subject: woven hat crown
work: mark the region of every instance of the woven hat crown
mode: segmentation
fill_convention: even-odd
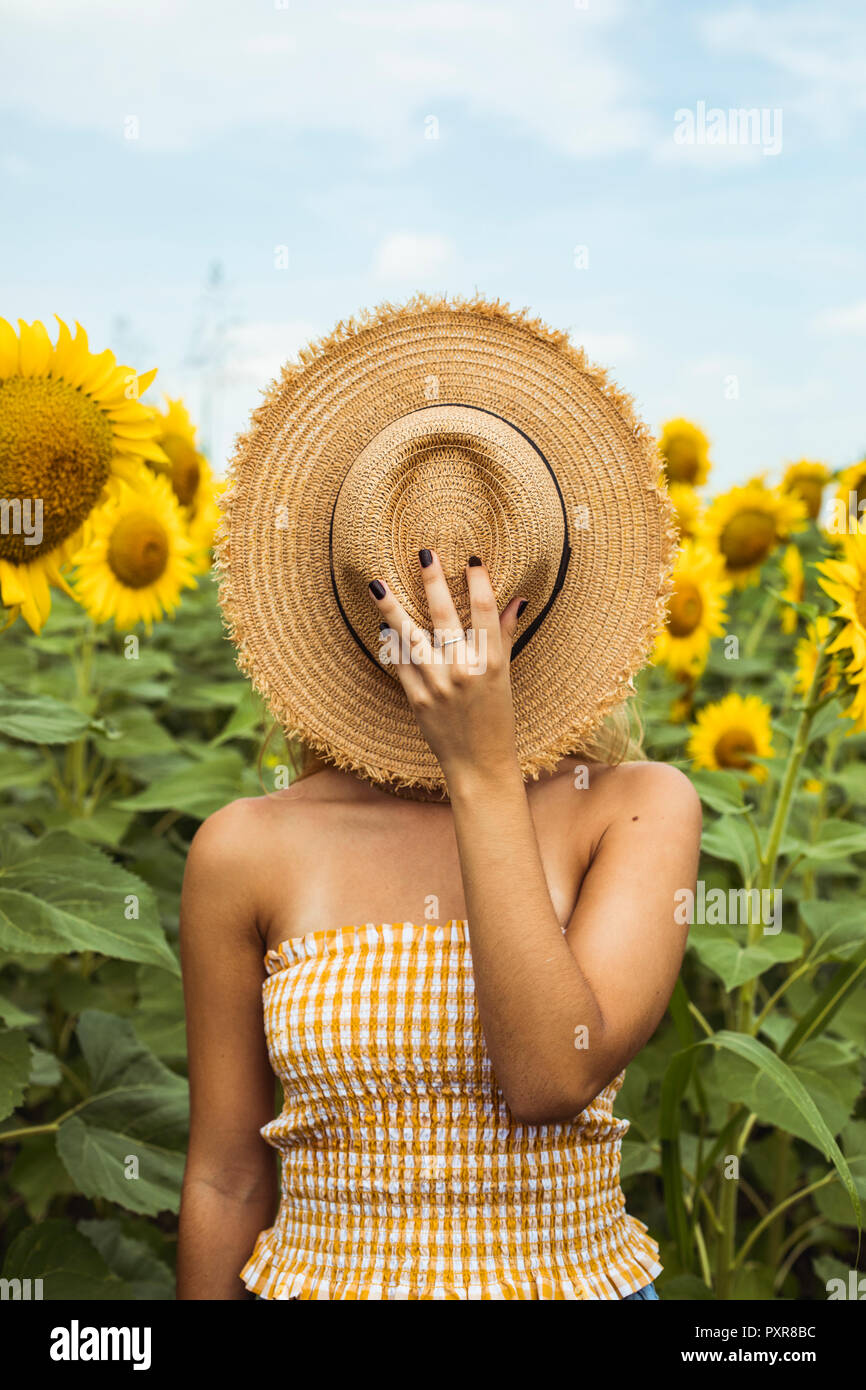
[[[470,556],[483,556],[500,606],[519,593],[533,605],[533,618],[544,613],[554,596],[569,555],[567,516],[557,482],[540,452],[516,429],[491,412],[452,404],[425,407],[386,426],[359,455],[342,483],[334,509],[331,530],[332,581],[346,622],[368,650],[375,650],[379,615],[371,608],[367,586],[371,575],[384,579],[413,621],[424,627],[429,621],[418,559],[419,550],[424,546],[436,552],[451,587],[461,624],[468,627],[471,621],[464,569]]]

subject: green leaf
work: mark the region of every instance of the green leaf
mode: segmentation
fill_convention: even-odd
[[[72,742],[83,736],[90,724],[89,719],[74,708],[48,696],[25,697],[8,695],[0,700],[0,732],[15,739],[42,744],[64,744]]]
[[[775,1271],[754,1262],[748,1262],[736,1270],[733,1281],[730,1296],[733,1301],[766,1301],[775,1299],[774,1284]]]
[[[813,841],[794,835],[787,836],[782,853],[803,855],[810,863],[838,860],[866,851],[866,827],[844,820],[831,818],[823,822],[818,837]]]
[[[155,1055],[168,1061],[183,1060],[186,1056],[186,1036],[183,989],[179,978],[168,977],[164,971],[148,966],[140,966],[138,972],[139,998],[133,1021],[136,1034]]]
[[[144,701],[161,700],[167,696],[169,691],[169,678],[175,673],[175,661],[170,654],[148,646],[141,646],[137,658],[127,658],[121,652],[104,650],[97,653],[94,663],[94,687],[104,694],[117,692],[122,693],[131,699]]]
[[[174,1296],[174,1279],[171,1270],[141,1242],[125,1234],[119,1222],[112,1220],[80,1220],[77,1228],[93,1245],[111,1270],[128,1288],[130,1297],[137,1301],[172,1300]]]
[[[724,1048],[741,1057],[775,1085],[779,1092],[788,1099],[802,1118],[806,1137],[832,1162],[848,1193],[857,1217],[858,1230],[862,1220],[861,1206],[849,1167],[830,1130],[823,1119],[817,1106],[803,1084],[788,1065],[757,1039],[745,1034],[722,1031],[700,1042],[696,1046],[711,1045],[716,1048]]]
[[[704,851],[714,857],[736,865],[744,883],[750,882],[755,876],[757,868],[757,858],[755,842],[749,827],[740,816],[725,815],[705,828],[702,837],[702,847]]]
[[[829,902],[815,899],[803,901],[799,904],[800,915],[815,938],[809,953],[810,958],[816,962],[858,947],[866,937],[866,907],[858,901],[852,902]]]
[[[94,808],[89,814],[71,815],[67,809],[58,806],[41,817],[46,830],[55,829],[64,829],[78,838],[112,849],[119,845],[133,821],[132,813],[119,811],[104,803]]]
[[[3,757],[0,766],[0,790],[18,793],[37,787],[48,779],[49,770],[46,758],[38,748],[28,745],[10,745],[3,748]]]
[[[660,1153],[657,1147],[645,1142],[630,1143],[625,1141],[622,1146],[621,1157],[620,1176],[624,1180],[642,1173],[658,1171],[660,1164]]]
[[[263,700],[247,685],[242,691],[230,716],[220,733],[212,741],[212,746],[217,747],[229,739],[244,736],[253,736],[257,738],[261,732],[264,714]]]
[[[117,808],[136,811],[162,811],[171,810],[203,819],[238,797],[241,792],[242,759],[235,749],[225,749],[178,772],[155,780],[146,789],[135,795],[115,802]]]
[[[92,1080],[94,1095],[76,1108],[76,1113],[62,1122],[57,1137],[57,1151],[77,1187],[86,1196],[107,1198],[133,1212],[153,1216],[164,1210],[178,1211],[184,1166],[188,1118],[187,1083],[155,1058],[135,1035],[130,1022],[99,1011],[86,1011],[80,1018],[77,1033]]]
[[[660,1301],[717,1301],[713,1292],[703,1281],[693,1274],[679,1274],[663,1281],[659,1287]]]
[[[815,1204],[821,1214],[832,1224],[847,1227],[854,1226],[850,1204],[840,1185],[834,1183],[816,1191],[813,1196]],[[854,1156],[849,1162],[856,1186],[861,1199],[866,1200],[866,1156]],[[809,1173],[809,1181],[818,1181],[822,1175],[819,1171]]]
[[[53,1053],[36,1046],[32,1046],[32,1059],[31,1070],[29,1079],[30,1085],[37,1086],[50,1087],[59,1083],[61,1079],[61,1071],[58,1059]]]
[[[148,708],[133,706],[105,715],[103,719],[104,732],[94,735],[94,742],[103,756],[114,759],[126,759],[174,752],[177,747],[176,742]]]
[[[134,1296],[110,1269],[92,1243],[67,1220],[56,1219],[42,1222],[25,1229],[11,1244],[3,1268],[3,1278],[43,1280],[42,1296],[46,1301],[87,1300],[128,1300]]]
[[[165,939],[151,890],[140,880],[110,860],[96,848],[64,832],[56,831],[22,846],[7,840],[0,876],[0,950],[47,954],[91,950],[122,959],[159,965],[177,975],[178,964]],[[126,916],[135,909],[133,899],[138,899],[138,918]]]
[[[10,1174],[11,1189],[23,1197],[28,1213],[33,1221],[42,1221],[55,1197],[68,1195],[75,1190],[56,1152],[55,1134],[29,1136],[20,1143]]]
[[[168,1151],[122,1132],[87,1123],[81,1117],[72,1117],[61,1125],[57,1135],[57,1151],[76,1186],[85,1196],[106,1198],[134,1212],[154,1217],[163,1211],[178,1212],[185,1159],[184,1153]]]
[[[171,696],[172,705],[180,710],[203,711],[210,711],[216,708],[236,708],[246,686],[238,675],[227,681],[217,681],[185,677],[175,681]]]
[[[39,1015],[20,1009],[16,1003],[4,997],[0,997],[0,1021],[10,1028],[20,1028],[35,1025],[39,1020]]]
[[[27,1087],[30,1083],[31,1059],[31,1047],[23,1031],[3,1029],[0,1033],[0,1120],[13,1112],[22,1101]]]
[[[800,937],[788,932],[763,935],[754,946],[736,938],[730,928],[696,924],[692,929],[688,942],[701,961],[723,981],[727,991],[761,975],[776,964],[796,960],[803,954],[804,946]]]
[[[662,1082],[660,1101],[663,1181],[668,1220],[681,1263],[688,1270],[694,1257],[683,1191],[680,1132],[682,1115],[682,1102],[691,1074],[698,1048],[710,1046],[727,1051],[745,1060],[762,1076],[769,1078],[780,1094],[787,1099],[802,1122],[807,1137],[833,1164],[842,1181],[856,1215],[859,1231],[862,1221],[861,1206],[850,1169],[812,1097],[790,1067],[762,1043],[749,1035],[722,1030],[675,1054],[671,1059]]]
[[[814,1145],[815,1139],[802,1115],[788,1096],[782,1093],[771,1078],[754,1070],[745,1059],[721,1054],[715,1058],[713,1074],[716,1093],[733,1103],[743,1103],[758,1116],[762,1122]],[[790,1069],[814,1102],[829,1131],[835,1135],[846,1125],[856,1102],[860,1087],[855,1068],[840,1067],[818,1070],[808,1067],[799,1060]]]
[[[828,780],[841,787],[847,798],[855,805],[866,805],[866,765],[858,762],[853,762],[839,770],[829,774]]]
[[[712,810],[721,813],[739,813],[746,810],[742,785],[740,779],[733,773],[725,771],[700,771],[690,771],[689,776],[703,803]]]
[[[840,967],[789,1035],[781,1051],[781,1057],[789,1058],[809,1039],[823,1032],[855,990],[859,991],[866,976],[866,945],[850,961]]]

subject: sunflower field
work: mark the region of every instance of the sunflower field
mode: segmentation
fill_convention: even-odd
[[[0,732],[4,797],[0,814],[0,1186],[3,1278],[41,1280],[45,1299],[172,1299],[178,1206],[186,1143],[187,1089],[177,914],[186,850],[201,820],[231,800],[281,786],[293,759],[235,665],[220,619],[210,561],[220,491],[183,402],[145,403],[154,378],[91,350],[84,330],[0,322]],[[637,688],[647,756],[679,765],[692,778],[705,806],[703,852],[697,893],[676,906],[693,923],[683,971],[663,1026],[628,1069],[616,1112],[631,1122],[621,1153],[628,1205],[660,1240],[665,1271],[656,1284],[663,1299],[821,1300],[849,1296],[866,1194],[866,990],[866,523],[860,532],[866,459],[835,473],[821,461],[799,460],[714,496],[707,437],[682,418],[664,425],[659,443],[682,537],[668,619]]]

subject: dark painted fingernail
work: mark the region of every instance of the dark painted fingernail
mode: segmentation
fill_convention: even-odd
[[[384,584],[378,580],[372,580],[369,585],[370,590],[376,599],[381,599],[385,596],[386,590]]]
[[[468,565],[472,567],[479,566],[483,563],[479,557],[473,555],[469,557]]]
[[[528,605],[528,600],[523,599],[518,603],[517,614],[518,619],[522,614]]]
[[[379,625],[380,634],[389,631],[389,623],[382,621]]]
[[[419,558],[421,566],[425,568],[431,564],[433,558],[432,553],[428,548],[419,549]]]

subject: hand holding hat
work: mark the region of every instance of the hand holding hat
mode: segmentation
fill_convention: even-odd
[[[400,639],[389,644],[394,667],[424,738],[436,756],[449,786],[463,772],[497,772],[517,765],[513,706],[510,679],[510,655],[519,617],[528,601],[518,597],[508,603],[500,616],[491,581],[479,557],[471,557],[465,569],[472,627],[465,633],[438,556],[424,547],[419,556],[433,634],[416,626],[394,595],[377,579],[369,587],[383,620],[381,633],[385,641],[399,633]]]

